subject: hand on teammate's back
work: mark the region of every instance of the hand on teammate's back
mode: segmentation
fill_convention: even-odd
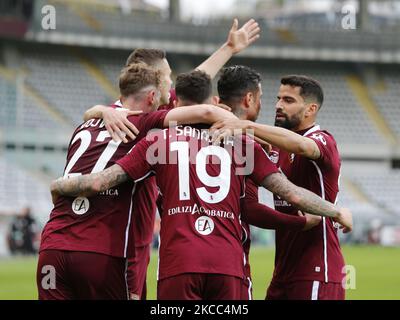
[[[105,123],[105,127],[111,136],[114,141],[118,142],[122,140],[126,144],[128,141],[127,137],[134,141],[139,133],[139,131],[128,119],[129,116],[141,114],[143,111],[134,111],[126,109],[118,109],[108,108],[103,111],[103,118]]]
[[[217,122],[213,124],[211,128],[210,128],[212,136],[212,139],[215,144],[218,144],[222,141],[227,137],[229,136],[240,135],[244,133],[244,129],[246,128],[246,121],[237,119],[225,119]]]

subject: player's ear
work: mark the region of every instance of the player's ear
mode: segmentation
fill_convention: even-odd
[[[254,99],[253,94],[252,92],[247,92],[244,98],[244,105],[246,109],[250,107],[253,100]]]
[[[317,111],[318,113],[319,106],[317,104],[313,103],[312,103],[308,105],[305,113],[305,117],[306,116],[310,117],[308,116],[316,115]]]
[[[184,105],[182,101],[179,97],[175,97],[177,98],[173,101],[174,107],[174,108],[179,107],[185,106]]]
[[[213,96],[212,99],[212,104],[217,105],[220,103],[220,99],[219,96]]]
[[[149,91],[147,98],[148,105],[153,105],[155,103],[156,95],[156,91],[154,90],[150,90],[152,91]]]

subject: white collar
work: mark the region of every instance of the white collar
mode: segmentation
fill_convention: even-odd
[[[305,136],[306,136],[312,133],[313,132],[320,130],[320,126],[318,125],[316,125],[314,126],[307,131],[307,132],[302,135]]]

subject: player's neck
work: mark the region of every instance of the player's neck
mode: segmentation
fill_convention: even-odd
[[[122,107],[128,109],[132,111],[140,111],[147,112],[146,108],[143,105],[143,103],[141,103],[134,99],[134,98],[129,97],[122,100],[121,99],[122,105]]]
[[[291,130],[295,132],[303,131],[312,127],[315,126],[315,121],[304,121],[300,123],[299,126],[296,127]]]

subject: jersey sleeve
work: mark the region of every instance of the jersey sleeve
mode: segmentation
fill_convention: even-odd
[[[258,194],[258,186],[251,180],[247,178],[245,197],[241,201],[241,207],[242,219],[249,224],[260,228],[277,230],[284,229],[298,231],[302,230],[304,228],[306,221],[305,217],[290,215],[279,212],[263,204],[259,203]]]
[[[142,180],[146,178],[153,173],[152,166],[149,162],[147,158],[147,151],[152,142],[146,139],[142,139],[140,142],[135,145],[129,153],[122,158],[115,162],[121,166],[124,171],[136,182]]]
[[[339,161],[339,154],[337,148],[336,142],[331,135],[327,133],[322,131],[318,131],[311,134],[306,137],[311,138],[317,145],[320,151],[320,158],[315,161],[318,163],[330,167],[335,161]]]
[[[146,136],[146,135],[150,130],[155,129],[160,129],[164,128],[164,120],[169,110],[163,110],[161,111],[156,111],[148,113],[145,114],[138,119],[137,118],[129,119],[134,125],[138,120],[141,127],[140,133],[142,136]]]
[[[254,167],[250,176],[250,177],[256,185],[260,185],[265,178],[271,174],[279,172],[276,166],[270,159],[268,155],[264,150],[259,144],[254,142],[254,157],[249,157],[250,161],[254,161]]]

